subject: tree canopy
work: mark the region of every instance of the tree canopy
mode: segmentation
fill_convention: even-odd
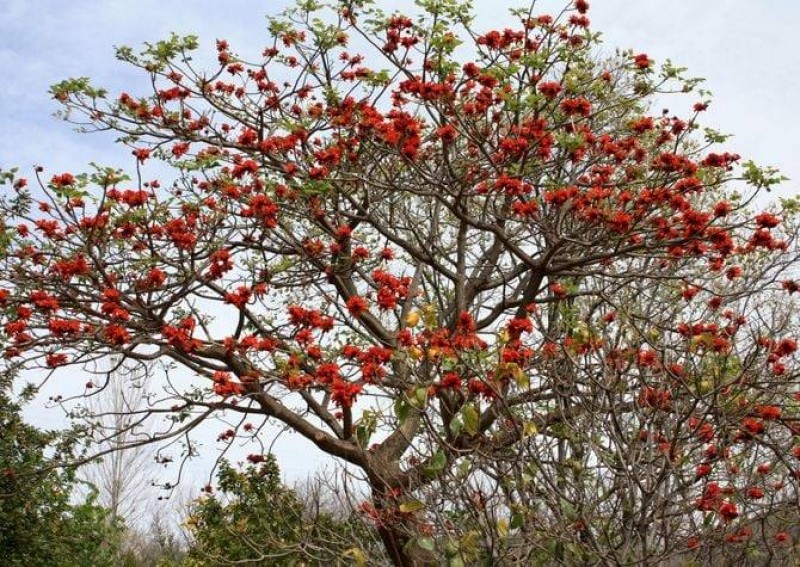
[[[166,415],[172,427],[152,434],[153,441],[185,436],[213,414],[239,416],[239,426],[220,433],[221,441],[260,437],[261,422],[278,422],[361,475],[372,494],[360,510],[374,522],[389,558],[398,566],[432,563],[629,564],[716,553],[773,557],[792,543],[786,528],[797,517],[800,437],[796,325],[797,200],[768,201],[762,194],[783,179],[775,170],[746,161],[727,147],[727,137],[699,122],[711,98],[683,68],[630,50],[605,55],[582,0],[553,16],[538,13],[535,3],[514,12],[514,26],[494,31],[473,20],[468,1],[419,0],[415,15],[386,14],[371,0],[303,1],[271,22],[264,52],[240,56],[226,40],[216,40],[216,65],[202,70],[194,60],[200,41],[190,35],[117,51],[120,60],[142,70],[153,90],[112,95],[83,78],[65,80],[51,89],[67,119],[87,131],[113,131],[133,149],[135,176],[102,167],[90,174],[37,172],[35,184],[5,174],[13,189],[2,200],[0,291],[8,368],[62,374],[62,367],[94,368],[104,358],[184,369],[193,379],[172,381],[141,417]],[[154,160],[171,167],[173,179],[150,179],[148,169]],[[654,109],[673,98],[684,113]],[[105,384],[102,375],[83,395]]]

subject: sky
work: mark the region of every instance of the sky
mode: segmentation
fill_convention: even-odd
[[[266,14],[275,14],[287,5],[289,0],[134,0],[0,0],[0,149],[0,168],[19,166],[23,174],[30,174],[31,166],[41,164],[52,172],[85,170],[90,162],[133,169],[131,150],[113,143],[113,136],[79,134],[51,115],[58,109],[47,93],[50,85],[68,77],[88,76],[111,92],[136,91],[142,84],[141,76],[115,59],[113,47],[163,39],[172,32],[197,34],[206,53],[212,55],[214,39],[225,38],[241,56],[258,55],[266,40]],[[796,28],[800,20],[800,3],[796,0],[717,0],[709,3],[696,0],[593,0],[589,14],[594,30],[603,32],[607,48],[632,48],[659,61],[669,58],[677,65],[689,67],[690,74],[706,78],[705,87],[714,93],[714,102],[704,118],[704,124],[734,135],[730,146],[741,155],[763,165],[777,165],[791,180],[777,189],[777,194],[792,195],[800,188],[800,112],[796,103],[800,89],[800,61],[796,49]],[[328,464],[313,447],[294,436],[284,436],[275,446],[286,478],[300,479]],[[503,27],[507,22],[507,8],[524,5],[526,0],[475,0],[477,28]],[[189,476],[203,483],[216,455],[210,433],[204,458],[194,464]],[[38,407],[28,413],[40,425],[59,423],[59,412]],[[537,12],[550,13],[564,7],[566,0],[539,1]],[[412,0],[376,0],[385,9],[410,7]]]

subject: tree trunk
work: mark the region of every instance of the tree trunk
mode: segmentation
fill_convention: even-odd
[[[418,546],[413,540],[418,534],[418,530],[413,521],[396,517],[396,503],[388,503],[381,494],[373,492],[373,502],[380,519],[378,526],[378,531],[388,555],[396,567],[427,567],[439,565],[434,554]]]
[[[382,456],[369,460],[366,470],[370,482],[373,504],[375,509],[378,531],[387,553],[393,564],[398,567],[424,567],[437,565],[436,557],[433,553],[421,548],[413,540],[420,535],[417,521],[412,516],[400,512],[398,494],[401,494],[400,468],[396,461]]]

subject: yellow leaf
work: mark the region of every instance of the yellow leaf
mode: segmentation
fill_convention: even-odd
[[[462,416],[465,429],[470,435],[474,435],[478,433],[479,421],[479,413],[473,404],[466,404],[462,410]]]
[[[418,311],[412,311],[407,315],[406,320],[406,325],[413,328],[417,326],[420,320],[420,315]]]
[[[518,387],[522,389],[530,389],[530,379],[529,375],[522,370],[519,366],[515,364],[512,370],[513,376]]]
[[[365,553],[361,548],[354,547],[345,551],[342,555],[344,557],[351,557],[357,567],[365,567],[367,563],[367,559]]]
[[[399,508],[402,513],[408,513],[415,512],[421,510],[425,508],[425,504],[418,500],[412,500],[400,504]]]
[[[437,327],[437,312],[435,304],[426,304],[422,309],[422,319],[426,326],[430,329]]]

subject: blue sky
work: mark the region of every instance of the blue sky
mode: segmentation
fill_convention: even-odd
[[[29,173],[31,165],[42,164],[51,172],[81,171],[92,161],[131,169],[135,165],[128,149],[114,145],[110,136],[76,134],[69,126],[52,117],[58,106],[47,95],[48,86],[69,76],[89,76],[113,92],[125,90],[135,93],[142,77],[115,60],[113,45],[135,45],[164,38],[172,31],[198,34],[209,53],[215,39],[225,37],[242,56],[259,53],[266,36],[266,14],[277,12],[288,3],[284,0],[229,0],[225,2],[164,0],[0,0],[0,117],[0,167],[18,166]],[[705,117],[705,124],[735,135],[731,144],[742,155],[763,164],[778,165],[789,178],[800,180],[800,113],[796,103],[800,89],[800,60],[796,54],[796,28],[800,20],[800,1],[700,0],[593,0],[590,15],[595,30],[603,30],[607,47],[631,47],[658,60],[668,58],[707,79],[706,86],[715,94],[715,102]],[[290,435],[275,446],[288,478],[304,477],[326,463],[309,445]],[[503,27],[507,8],[525,3],[516,0],[476,0],[478,28]],[[191,476],[202,480],[214,459],[212,432],[206,443],[207,456],[196,465]],[[31,415],[40,423],[58,423],[58,412],[39,409]],[[542,13],[558,9],[566,3],[559,0],[539,1]],[[377,0],[385,8],[410,6],[411,0]],[[791,181],[780,188],[779,193],[788,195],[797,192],[797,181]]]

